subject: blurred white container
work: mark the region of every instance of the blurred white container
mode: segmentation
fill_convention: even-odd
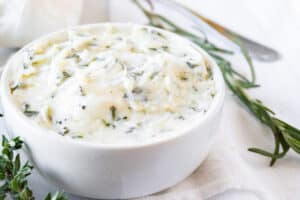
[[[46,33],[51,32],[71,26],[87,23],[107,21],[109,16],[108,9],[108,0],[90,0],[86,1],[82,0],[12,0],[0,0],[0,47],[20,47],[32,40]]]

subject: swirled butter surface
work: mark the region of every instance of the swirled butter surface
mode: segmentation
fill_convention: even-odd
[[[20,110],[31,120],[43,127],[64,136],[93,142],[115,144],[128,144],[141,143],[151,140],[167,137],[192,124],[206,113],[217,91],[209,63],[204,55],[188,42],[172,34],[144,26],[128,24],[124,25],[107,24],[105,25],[77,28],[51,35],[33,43],[23,50],[13,64],[10,76],[10,90],[15,103]]]

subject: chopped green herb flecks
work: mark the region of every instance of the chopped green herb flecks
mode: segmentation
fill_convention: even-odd
[[[189,79],[185,76],[180,76],[180,80],[185,81],[187,81]]]
[[[16,84],[16,85],[10,88],[11,95],[12,93],[13,95],[13,92],[21,87],[21,85],[20,84]]]
[[[46,113],[47,115],[47,119],[51,122],[52,122],[53,116],[52,117],[53,113],[51,106],[50,108],[49,106]]]
[[[23,69],[28,69],[28,64],[24,62],[23,65]]]
[[[39,112],[38,111],[30,110],[30,105],[28,104],[24,104],[24,111],[23,112],[26,116],[31,117],[37,115]]]
[[[105,57],[96,57],[92,60],[95,61],[101,62],[105,60]]]
[[[196,106],[192,106],[189,108],[196,112],[200,112],[199,108],[195,107]]]
[[[215,97],[216,93],[217,92],[213,91],[210,93],[211,97]]]
[[[137,127],[131,127],[124,133],[127,133],[128,134],[133,132],[136,128]]]
[[[198,92],[198,89],[194,86],[192,87],[195,92]]]
[[[71,77],[71,73],[70,75],[69,73],[65,71],[61,72],[63,73],[64,80],[65,80]]]
[[[139,71],[141,72],[133,72],[131,75],[135,78],[136,78],[143,75],[144,73],[144,71]]]
[[[102,119],[102,124],[107,127],[110,127],[112,125],[105,120],[106,119]]]
[[[127,99],[128,98],[128,94],[126,93],[124,93],[123,96],[124,99]]]
[[[58,85],[62,85],[61,84],[72,76],[71,74],[65,71],[62,72],[62,76],[60,75],[56,78],[60,81],[56,84]]]
[[[188,67],[192,69],[200,65],[198,64],[192,64],[192,63],[188,61],[185,63],[189,66]]]
[[[105,127],[109,127],[116,128],[116,126],[112,123],[107,122],[105,119],[100,120],[102,121],[102,123]]]
[[[71,137],[74,139],[81,139],[85,137],[82,135],[76,135]]]
[[[88,67],[89,65],[89,63],[87,62],[83,62],[79,63],[79,66],[84,67]]]
[[[132,93],[136,94],[140,94],[144,91],[140,88],[137,87],[133,89],[132,92]]]
[[[75,59],[76,64],[77,63],[80,62],[81,59],[79,55],[75,53],[73,53],[71,54],[67,56],[66,55],[66,59]]]
[[[157,51],[159,49],[155,48],[149,48],[149,50],[153,51]]]
[[[166,39],[165,35],[164,35],[158,31],[155,30],[151,30],[151,34],[158,36],[164,39]]]
[[[150,76],[150,78],[149,76],[150,80],[153,80],[155,77],[156,76],[160,73],[156,71],[157,72],[153,72]]]
[[[86,93],[82,86],[79,86],[80,94],[82,96],[86,96]]]
[[[111,114],[112,119],[115,120],[116,118],[116,107],[115,106],[111,106],[110,108]]]
[[[65,126],[64,128],[63,126],[63,135],[65,135],[69,133],[70,132],[69,128]]]
[[[169,49],[169,47],[167,46],[163,46],[161,47],[164,51],[168,51]]]
[[[190,74],[187,72],[182,72],[178,74],[179,77],[178,78],[183,81],[187,81],[189,78]]]
[[[62,121],[60,120],[54,122],[57,124],[62,125]]]
[[[184,116],[180,115],[178,118],[178,119],[183,120],[185,120]]]

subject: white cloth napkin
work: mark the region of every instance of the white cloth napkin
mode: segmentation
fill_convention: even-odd
[[[165,191],[147,197],[139,198],[143,200],[200,200],[204,199],[215,200],[233,200],[237,199],[250,200],[287,200],[298,200],[300,195],[300,158],[293,152],[289,152],[286,158],[278,161],[273,168],[268,166],[268,159],[247,151],[248,147],[260,147],[271,151],[273,147],[273,139],[268,129],[252,117],[229,91],[227,92],[222,121],[218,130],[219,137],[212,148],[207,158],[197,170],[189,177],[177,185]],[[257,72],[258,83],[262,85],[262,88],[251,91],[250,94],[260,99],[273,109],[280,117],[300,128],[300,82],[299,51],[300,19],[299,10],[300,6],[298,0],[254,0],[250,1],[232,0],[223,1],[217,0],[177,0],[246,36],[278,49],[284,58],[277,63],[262,63],[254,62]],[[110,0],[110,16],[112,21],[125,21],[144,22],[138,10],[126,0]],[[42,198],[48,191],[56,191],[55,186],[51,185],[35,172],[29,180],[38,199]],[[247,73],[247,69],[239,58],[233,61],[238,66],[238,70]],[[77,200],[86,198],[74,197],[70,195],[70,199]],[[1,129],[4,123],[0,122]]]

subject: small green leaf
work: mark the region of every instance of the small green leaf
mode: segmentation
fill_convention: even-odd
[[[64,193],[56,192],[52,197],[51,193],[48,193],[45,199],[43,200],[67,200],[67,198]]]
[[[111,106],[110,108],[112,119],[115,120],[116,118],[116,107],[115,106]]]
[[[13,170],[13,174],[16,175],[20,168],[21,161],[20,160],[20,156],[18,153],[17,155],[14,162]]]

